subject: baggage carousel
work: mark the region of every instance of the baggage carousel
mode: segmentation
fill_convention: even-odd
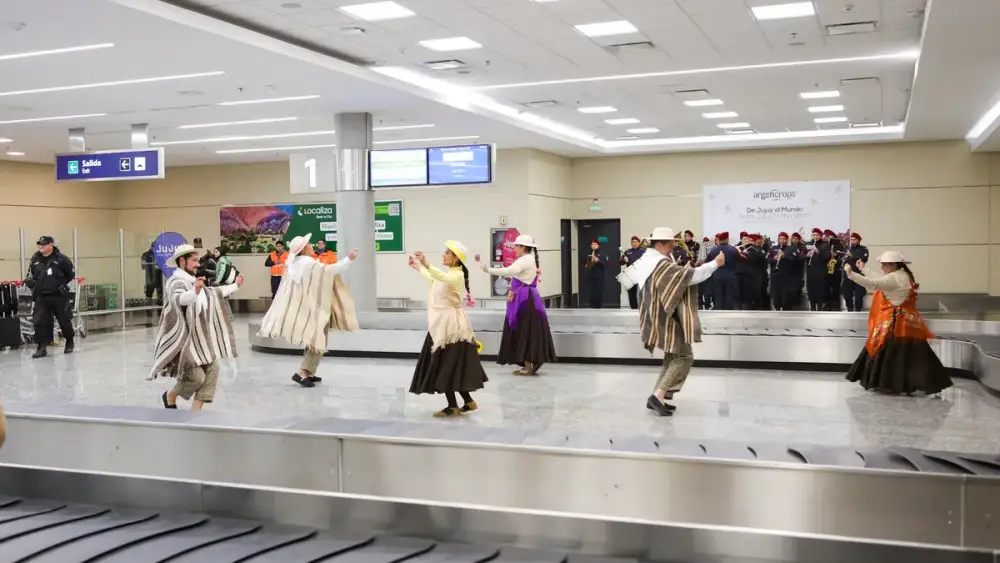
[[[693,347],[697,365],[747,365],[800,369],[811,367],[821,369],[852,364],[863,347],[867,334],[868,313],[810,312],[707,311],[700,314],[704,340]],[[627,363],[660,361],[659,357],[650,357],[639,342],[637,312],[629,310],[601,310],[550,309],[548,315],[557,354],[561,361]],[[938,337],[931,344],[945,366],[964,372],[992,390],[1000,393],[1000,322],[927,315],[928,324]],[[427,328],[426,310],[358,313],[360,331],[353,333],[331,333],[328,340],[328,355],[375,357],[415,357],[422,346]],[[482,346],[482,355],[488,360],[496,357],[504,321],[504,310],[476,309],[468,312]],[[299,354],[300,350],[282,341],[257,336],[260,323],[250,323],[249,336],[253,350],[270,353]]]
[[[699,527],[465,506],[452,506],[207,482],[140,478],[102,473],[61,471],[43,468],[0,466],[0,562],[65,563],[146,563],[170,561],[188,563],[402,563],[610,563],[632,561],[675,563],[881,563],[888,560],[912,563],[994,563],[995,555],[985,549],[879,542]]]

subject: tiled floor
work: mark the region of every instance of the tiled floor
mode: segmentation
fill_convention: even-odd
[[[459,420],[437,422],[590,433],[635,434],[748,442],[767,441],[847,446],[892,445],[971,452],[1000,453],[1000,399],[991,396],[973,381],[960,380],[939,398],[892,397],[869,393],[843,380],[843,374],[695,368],[677,402],[679,409],[673,418],[657,418],[643,407],[657,373],[657,367],[609,366],[559,364],[546,367],[539,378],[514,377],[509,370],[491,363],[486,366],[491,380],[477,398],[482,409]],[[442,398],[407,394],[414,361],[325,358],[319,372],[326,381],[315,389],[303,389],[289,380],[299,362],[296,357],[254,353],[248,347],[246,322],[238,323],[241,357],[223,368],[220,388],[211,410],[238,412],[248,418],[273,418],[290,414],[355,418],[429,421],[431,412],[443,406]],[[20,402],[159,406],[159,395],[171,381],[147,381],[153,337],[151,328],[92,335],[81,342],[77,353],[66,357],[57,349],[49,358],[32,361],[29,350],[0,352],[0,394],[13,412]]]

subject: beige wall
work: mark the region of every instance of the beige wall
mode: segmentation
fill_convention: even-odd
[[[852,229],[860,233],[874,254],[890,248],[901,251],[912,261],[923,291],[947,293],[1000,293],[1000,155],[972,154],[964,141],[886,144],[817,148],[721,152],[576,159],[572,161],[573,218],[621,218],[623,240],[635,233],[645,233],[657,225],[702,232],[701,190],[704,184],[849,179],[852,187]],[[602,213],[590,213],[587,208],[593,198],[601,198]]]
[[[378,191],[377,197],[404,200],[406,249],[437,253],[447,238],[461,239],[473,252],[487,253],[488,229],[499,226],[503,215],[509,225],[537,238],[544,273],[542,293],[556,293],[560,290],[559,219],[621,218],[623,240],[659,225],[702,232],[701,188],[704,184],[721,183],[848,179],[852,182],[852,225],[875,252],[894,247],[912,258],[924,292],[1000,293],[1000,155],[972,154],[963,141],[571,159],[531,150],[499,150],[494,186]],[[191,238],[201,235],[207,247],[218,243],[218,207],[226,205],[336,201],[336,196],[290,196],[286,163],[169,168],[166,180],[148,182],[55,184],[50,166],[0,162],[0,278],[17,277],[17,227],[24,227],[29,245],[40,233],[52,234],[68,245],[75,227],[79,231],[80,270],[87,278],[103,283],[118,282],[117,229],[126,230],[126,286],[132,296],[142,290],[138,256],[160,230],[176,230]],[[427,287],[406,267],[403,255],[378,255],[378,295],[425,300]],[[268,294],[267,276],[260,257],[240,257],[235,260],[250,280],[242,293],[249,298]],[[473,270],[472,289],[477,298],[488,294],[488,277]],[[588,204],[599,197],[603,212],[589,213]]]

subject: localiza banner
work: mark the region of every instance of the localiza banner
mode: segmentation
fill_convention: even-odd
[[[709,185],[703,186],[703,217],[706,237],[718,232],[729,231],[733,237],[741,231],[756,232],[775,238],[779,232],[793,232],[800,231],[806,234],[814,227],[842,232],[850,228],[850,180],[829,181]]]

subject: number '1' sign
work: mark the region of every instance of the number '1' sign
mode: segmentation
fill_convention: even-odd
[[[319,193],[332,193],[336,191],[336,160],[333,150],[329,149],[325,152],[319,152],[308,154],[294,154],[289,156],[290,188],[290,193],[294,194]]]

